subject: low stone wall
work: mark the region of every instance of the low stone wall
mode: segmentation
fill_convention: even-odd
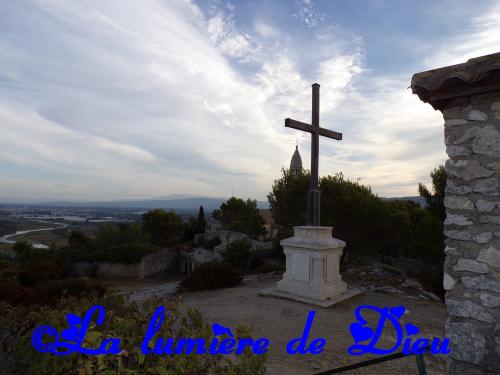
[[[73,269],[77,276],[87,276],[109,278],[132,278],[143,279],[142,262],[131,264],[118,263],[98,262],[77,262],[73,264]]]
[[[180,250],[176,249],[164,249],[152,254],[148,255],[142,259],[142,277],[145,278],[157,276],[165,276],[175,274],[179,271],[179,262]]]
[[[80,262],[74,263],[74,272],[79,276],[87,276],[109,278],[129,278],[144,279],[157,276],[165,276],[175,274],[179,272],[179,259],[180,249],[164,249],[144,257],[140,262],[132,264],[101,262]]]

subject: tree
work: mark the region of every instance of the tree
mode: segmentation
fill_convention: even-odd
[[[225,229],[247,234],[254,237],[265,234],[264,221],[257,208],[257,201],[249,199],[245,200],[238,198],[232,197],[220,206],[220,214],[218,214],[218,219],[221,220]]]
[[[204,210],[203,206],[200,206],[198,216],[196,221],[196,225],[194,233],[196,234],[200,234],[205,233],[206,225]]]
[[[143,214],[143,230],[144,234],[150,236],[151,243],[160,246],[170,246],[179,243],[184,229],[182,222],[181,217],[172,211],[167,212],[161,209],[156,209]]]
[[[427,208],[432,215],[442,222],[445,220],[445,212],[444,201],[446,182],[447,176],[446,171],[443,165],[439,165],[438,167],[434,169],[430,174],[432,181],[432,194],[426,186],[421,183],[419,183],[418,187],[419,195],[425,198],[428,206]]]

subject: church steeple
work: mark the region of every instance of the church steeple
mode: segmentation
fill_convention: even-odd
[[[296,145],[296,148],[291,159],[290,166],[290,173],[293,175],[298,175],[302,174],[303,171],[302,166],[302,161],[301,156],[298,150],[298,145]]]

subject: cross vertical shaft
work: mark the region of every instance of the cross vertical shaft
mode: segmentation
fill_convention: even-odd
[[[309,124],[287,118],[285,120],[285,127],[293,128],[302,131],[311,133],[311,169],[310,184],[307,199],[307,226],[320,226],[320,202],[319,179],[318,171],[319,149],[319,135],[336,140],[342,140],[342,134],[334,131],[319,127],[319,99],[320,85],[316,83],[312,85],[312,123]]]
[[[311,133],[311,170],[310,185],[308,193],[308,211],[307,225],[312,226],[320,226],[320,196],[318,171],[319,149],[319,131],[315,131]],[[319,97],[320,85],[316,83],[312,85],[312,127],[319,130]]]

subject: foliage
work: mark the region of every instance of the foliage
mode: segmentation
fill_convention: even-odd
[[[17,231],[17,227],[16,224],[10,221],[2,220],[0,220],[0,236],[4,236],[5,235],[14,233]]]
[[[107,223],[99,226],[95,241],[96,247],[101,249],[113,247],[130,243],[145,243],[150,241],[147,235],[143,234],[140,223],[123,223],[115,224]]]
[[[216,211],[214,218],[221,220],[224,228],[225,229],[247,234],[254,237],[265,234],[264,221],[257,208],[257,201],[249,199],[245,201],[239,198],[231,197],[228,201],[222,204],[219,211]]]
[[[195,268],[192,273],[181,282],[180,290],[196,291],[232,287],[238,285],[242,280],[242,276],[238,270],[234,268],[231,264],[227,263],[207,262]]]
[[[86,278],[69,278],[61,280],[53,280],[30,287],[24,286],[15,281],[15,274],[11,274],[11,279],[6,282],[4,279],[0,287],[0,301],[8,303],[12,305],[22,305],[29,306],[42,303],[43,304],[52,305],[63,296],[73,296],[77,297],[86,294],[90,294],[103,295],[105,288],[98,283],[92,282]],[[0,278],[4,278],[6,274],[4,270],[0,275]]]
[[[419,183],[418,187],[419,195],[425,198],[428,206],[427,208],[433,216],[441,222],[445,221],[445,212],[444,201],[446,182],[447,176],[446,171],[443,165],[441,165],[431,171],[430,176],[432,180],[432,192],[429,191],[426,186],[421,183]]]
[[[242,238],[244,239],[235,240],[227,244],[225,251],[221,253],[225,261],[229,263],[238,268],[246,269],[250,267],[251,253],[252,243],[246,238]]]
[[[183,234],[181,238],[181,242],[184,243],[189,242],[194,240],[196,224],[197,222],[195,217],[194,216],[190,216],[188,221],[184,224],[184,229]]]
[[[158,251],[158,247],[149,244],[135,243],[128,243],[104,249],[98,251],[96,255],[93,259],[95,261],[99,261],[117,263],[123,263],[130,264],[139,262],[142,258],[150,254],[154,253]]]
[[[76,229],[71,231],[68,238],[69,247],[78,249],[82,249],[94,247],[94,243],[91,237],[89,236],[84,232],[80,229]]]
[[[171,246],[179,243],[184,229],[181,217],[172,211],[167,212],[161,209],[156,209],[143,214],[142,230],[146,235],[150,236],[150,240],[152,244],[160,246]]]
[[[81,298],[67,296],[57,302],[53,307],[45,305],[23,306],[13,306],[0,302],[0,348],[1,361],[0,372],[12,374],[52,374],[56,375],[71,374],[87,375],[94,374],[170,374],[259,375],[265,372],[265,357],[252,354],[248,349],[238,357],[206,354],[154,355],[144,355],[139,350],[145,330],[154,311],[160,304],[166,304],[167,316],[155,337],[172,338],[188,337],[202,338],[208,341],[214,339],[210,325],[204,321],[200,312],[190,309],[181,313],[176,303],[163,300],[148,300],[141,306],[129,303],[121,296],[115,295],[98,296],[88,295]],[[92,305],[102,305],[106,311],[106,318],[101,326],[91,325],[83,343],[84,347],[95,348],[106,338],[113,337],[122,338],[120,355],[91,356],[76,354],[61,357],[35,351],[31,343],[31,335],[34,329],[42,325],[51,325],[60,332],[67,327],[66,314],[70,312],[82,317]],[[251,331],[245,327],[237,327],[234,331],[236,338],[250,337]]]
[[[203,244],[202,245],[205,249],[209,249],[212,250],[217,246],[221,244],[221,241],[219,237],[218,236],[216,237],[212,237],[214,238],[204,240]]]
[[[442,231],[439,221],[427,211],[410,201],[389,201],[378,198],[368,187],[347,179],[341,174],[327,176],[320,179],[321,199],[321,224],[327,226],[333,226],[333,235],[347,242],[347,254],[354,255],[378,254],[383,260],[387,256],[419,258],[428,263],[437,263],[442,255]],[[294,225],[303,225],[306,221],[306,201],[309,176],[308,172],[298,176],[292,176],[284,169],[281,178],[275,181],[268,198],[273,216],[278,228],[279,238],[292,236]],[[275,254],[279,251],[278,243],[275,243]]]
[[[196,224],[195,228],[194,233],[197,234],[205,233],[206,225],[204,210],[203,206],[200,206],[198,216],[196,220]]]

